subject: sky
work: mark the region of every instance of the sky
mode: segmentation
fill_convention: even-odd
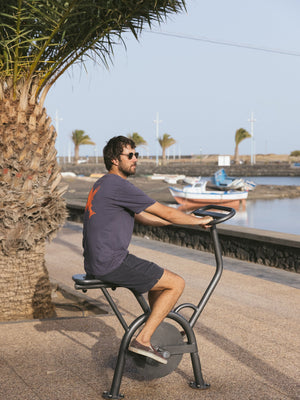
[[[143,155],[162,154],[156,138],[168,133],[177,141],[169,150],[170,155],[214,154],[233,155],[235,143],[234,139],[236,130],[242,127],[251,133],[251,112],[254,118],[253,127],[253,139],[245,139],[239,146],[240,154],[251,154],[253,148],[256,154],[289,154],[294,150],[300,150],[300,23],[300,0],[186,0],[187,12],[170,16],[164,24],[145,29],[138,42],[129,32],[123,36],[127,49],[121,44],[115,47],[113,61],[108,70],[104,66],[88,61],[84,67],[76,66],[64,74],[51,89],[44,104],[58,132],[57,149],[60,156],[74,153],[71,137],[73,129],[83,129],[97,145],[80,146],[80,157],[101,155],[106,142],[113,136],[138,132],[148,143],[148,147],[139,149]],[[158,112],[160,123],[156,124]]]

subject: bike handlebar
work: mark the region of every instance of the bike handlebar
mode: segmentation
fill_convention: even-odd
[[[214,218],[208,225],[215,225],[223,222],[233,217],[236,213],[235,209],[232,208],[219,205],[208,205],[193,211],[193,215],[200,216],[210,216]],[[224,212],[209,211],[210,210],[218,210],[222,211]],[[226,214],[224,214],[225,210]]]

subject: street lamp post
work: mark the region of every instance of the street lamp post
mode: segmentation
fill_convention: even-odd
[[[163,121],[159,120],[159,113],[157,112],[156,116],[156,120],[154,120],[154,121],[156,125],[156,167],[158,164],[158,147],[159,131],[159,123],[160,123]]]
[[[95,163],[98,164],[98,151],[97,147],[94,148],[95,156]]]
[[[250,122],[250,126],[251,142],[251,165],[254,165],[256,163],[255,152],[255,147],[254,134],[253,130],[254,126],[254,122],[256,122],[256,120],[254,118],[253,112],[251,112],[251,117],[247,120]]]

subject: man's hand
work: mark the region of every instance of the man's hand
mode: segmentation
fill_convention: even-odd
[[[201,217],[203,218],[195,217],[199,219],[199,225],[203,226],[204,228],[208,228],[212,226],[210,224],[213,220],[214,219],[210,216],[204,216],[206,217]]]

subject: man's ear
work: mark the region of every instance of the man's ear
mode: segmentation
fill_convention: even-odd
[[[114,165],[118,166],[119,164],[119,160],[117,159],[112,159],[111,161],[113,165]]]

